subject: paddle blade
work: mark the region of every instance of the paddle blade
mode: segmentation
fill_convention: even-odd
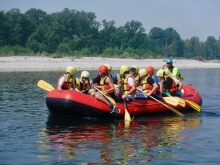
[[[39,80],[37,84],[37,86],[45,90],[50,92],[50,91],[54,90],[54,87],[50,84],[43,80]]]
[[[185,100],[189,105],[197,111],[200,112],[201,111],[201,107],[197,104],[192,101],[188,100]]]
[[[130,115],[127,110],[128,109],[125,109],[125,113],[124,120],[127,121],[131,121]]]
[[[163,97],[164,101],[169,104],[175,106],[177,106],[179,103],[179,99],[174,97]]]
[[[181,98],[177,97],[174,98],[177,98],[179,100],[179,104],[180,106],[185,107],[185,100]]]

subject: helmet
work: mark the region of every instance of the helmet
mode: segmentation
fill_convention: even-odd
[[[167,67],[164,71],[164,74],[169,75],[171,75],[171,73]]]
[[[76,70],[76,68],[72,66],[68,66],[66,69],[66,72],[72,74],[72,75],[75,74]]]
[[[81,74],[81,78],[85,77],[86,78],[90,78],[90,75],[88,71],[82,71]]]
[[[147,73],[146,69],[140,69],[139,72],[139,76],[142,77],[147,75]]]
[[[172,64],[173,63],[172,59],[167,59],[166,62],[166,64]]]
[[[121,75],[125,73],[123,72],[130,71],[130,67],[127,65],[122,65],[120,68],[120,73]]]
[[[135,66],[131,66],[131,68],[135,68],[136,73],[140,72],[139,71],[139,68],[138,67],[134,65]]]
[[[163,77],[164,70],[163,69],[159,69],[156,74],[158,77]]]
[[[103,74],[107,74],[108,72],[108,67],[104,65],[101,65],[98,70],[100,75]]]
[[[112,67],[108,64],[103,64],[108,67],[108,70],[112,70]]]
[[[112,77],[113,83],[116,83],[117,81],[117,74],[114,74]]]
[[[147,73],[152,75],[154,72],[154,68],[152,66],[148,66],[146,69]]]

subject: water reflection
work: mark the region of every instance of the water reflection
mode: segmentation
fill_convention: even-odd
[[[199,126],[201,122],[201,119],[197,117],[186,118],[176,117],[155,117],[140,119],[130,122],[129,127],[122,121],[91,120],[84,120],[75,118],[67,117],[49,116],[46,125],[46,129],[39,133],[39,150],[43,153],[39,157],[40,159],[49,160],[53,160],[53,162],[60,162],[70,160],[78,163],[96,163],[100,164],[107,163],[120,163],[124,164],[129,162],[142,163],[151,162],[156,159],[166,158],[167,159],[173,159],[179,155],[175,153],[169,148],[178,146],[180,142],[189,140],[189,137],[183,137],[181,132],[188,130],[193,129]],[[44,156],[43,152],[50,152],[50,156],[46,157]]]

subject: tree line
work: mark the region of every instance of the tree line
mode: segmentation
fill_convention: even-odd
[[[37,55],[41,54],[45,55],[50,54],[58,54],[74,56],[95,56],[100,55],[106,57],[120,57],[143,58],[169,57],[188,58],[195,58],[199,57],[203,59],[220,59],[220,38],[216,40],[213,36],[209,36],[205,42],[200,41],[198,37],[193,37],[183,41],[177,31],[171,27],[164,29],[157,27],[153,27],[147,35],[141,22],[132,20],[127,22],[124,26],[116,27],[115,25],[115,21],[108,21],[104,20],[100,22],[96,21],[96,13],[73,10],[66,8],[62,11],[49,14],[39,9],[32,8],[23,13],[18,9],[14,8],[7,12],[3,11],[0,12],[0,55]]]

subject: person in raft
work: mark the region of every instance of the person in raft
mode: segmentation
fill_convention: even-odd
[[[78,90],[85,94],[89,93],[87,92],[91,89],[90,80],[89,82],[90,74],[88,71],[82,71],[81,74],[80,78],[76,78],[75,83],[76,86]]]
[[[152,76],[153,76],[154,72],[154,68],[152,66],[148,66],[150,67],[147,67],[147,69],[140,69],[139,72],[139,76],[140,76],[142,80],[141,82],[141,86],[138,88],[141,90],[148,96],[151,96],[156,97],[156,94],[158,87],[157,83],[155,81]]]
[[[140,83],[141,82],[140,77],[138,73],[139,73],[139,68],[136,66],[131,66],[130,69],[130,74],[135,80],[135,86],[138,87],[139,87]]]
[[[177,88],[177,86],[174,80],[170,75],[170,74],[169,70],[167,70],[159,69],[157,72],[157,76],[159,77],[160,81],[160,92],[163,94],[161,95],[165,97],[168,96],[177,96],[176,92]]]
[[[162,69],[168,68],[170,72],[172,75],[172,76],[176,76],[177,77],[181,80],[184,80],[184,78],[181,74],[179,70],[176,66],[173,66],[173,63],[172,58],[171,60],[170,58],[166,60],[166,64],[162,66]]]
[[[123,92],[122,99],[125,99],[127,101],[133,101],[135,97],[136,91],[135,80],[131,74],[130,76],[130,67],[127,65],[122,65],[120,68],[120,75],[121,75],[123,79],[122,84],[122,90]]]
[[[72,66],[68,66],[66,69],[66,74],[62,74],[58,79],[58,88],[56,89],[61,90],[74,90],[79,91],[76,87],[74,82],[74,78],[73,77],[76,71],[76,68]]]
[[[115,112],[113,111],[117,111],[117,108],[113,105],[114,104],[104,97],[106,96],[110,97],[114,99],[115,95],[114,96],[115,87],[114,89],[114,84],[111,77],[109,76],[108,71],[108,67],[104,65],[101,65],[98,70],[99,74],[101,77],[100,83],[99,83],[101,87],[101,92],[97,91],[95,95],[96,99],[97,99],[105,103],[110,106],[109,107],[110,113]]]
[[[108,73],[111,78],[112,78],[111,72],[112,70],[112,66],[108,64],[104,64],[106,67],[107,65],[108,71]]]

